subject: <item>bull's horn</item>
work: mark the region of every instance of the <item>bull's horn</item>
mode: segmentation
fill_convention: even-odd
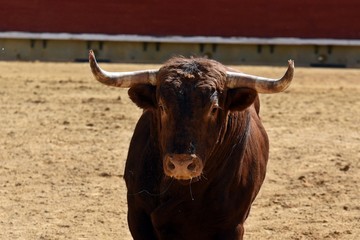
[[[293,78],[294,72],[294,61],[289,59],[288,64],[288,68],[286,72],[282,78],[278,79],[272,79],[261,77],[240,73],[227,71],[227,76],[227,84],[226,84],[228,88],[236,88],[245,87],[250,88],[255,90],[259,93],[275,93],[283,91],[289,86]]]
[[[91,69],[94,76],[98,81],[106,85],[114,86],[116,87],[127,88],[137,84],[144,84],[148,83],[156,86],[156,75],[159,70],[148,70],[128,72],[108,72],[101,69],[97,63],[94,52],[91,49],[89,52],[89,60]]]

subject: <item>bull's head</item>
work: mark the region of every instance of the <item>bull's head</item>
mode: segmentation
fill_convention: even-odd
[[[284,76],[279,79],[271,79],[235,72],[229,71],[222,65],[215,61],[201,58],[195,59],[176,58],[169,60],[160,70],[150,70],[130,72],[106,72],[98,66],[93,52],[90,51],[89,58],[92,71],[97,80],[107,85],[125,88],[129,88],[129,96],[138,106],[144,109],[150,109],[155,112],[158,124],[158,133],[160,152],[163,158],[163,167],[165,175],[181,180],[187,180],[199,177],[202,173],[206,161],[210,156],[215,146],[221,141],[221,137],[224,133],[228,114],[232,111],[242,111],[251,105],[256,98],[258,93],[274,93],[284,91],[290,84],[293,77],[294,67],[294,62],[290,59],[288,68]]]

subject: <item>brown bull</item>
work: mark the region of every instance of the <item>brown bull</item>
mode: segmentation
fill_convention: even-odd
[[[94,54],[90,51],[90,63],[92,71],[97,80],[108,85],[129,88],[130,99],[144,111],[136,126],[130,145],[124,176],[128,192],[128,224],[134,239],[167,239],[171,240],[182,239],[242,239],[244,232],[243,224],[249,214],[250,208],[264,180],[269,150],[268,138],[259,118],[259,102],[258,93],[275,93],[283,91],[289,86],[293,76],[294,66],[293,61],[289,61],[289,66],[284,76],[277,80],[264,78],[231,71],[216,61],[200,58],[171,58],[158,70],[110,73],[103,70],[98,66]]]

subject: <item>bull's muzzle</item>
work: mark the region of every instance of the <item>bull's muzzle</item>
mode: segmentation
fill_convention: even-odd
[[[194,154],[167,154],[164,159],[163,168],[164,166],[164,172],[166,176],[172,177],[179,180],[188,180],[199,177],[202,174],[203,166],[202,160],[196,155]]]

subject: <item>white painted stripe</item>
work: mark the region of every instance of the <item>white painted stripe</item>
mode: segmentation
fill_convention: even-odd
[[[121,35],[95,34],[81,33],[77,34],[63,33],[42,33],[20,32],[0,32],[0,38],[7,39],[29,39],[64,40],[100,41],[134,42],[143,42],[178,43],[191,43],[236,44],[247,44],[270,45],[322,45],[355,46],[360,46],[360,39],[316,39],[294,38],[263,38],[241,37],[228,37],[206,36],[156,36],[134,35]]]

